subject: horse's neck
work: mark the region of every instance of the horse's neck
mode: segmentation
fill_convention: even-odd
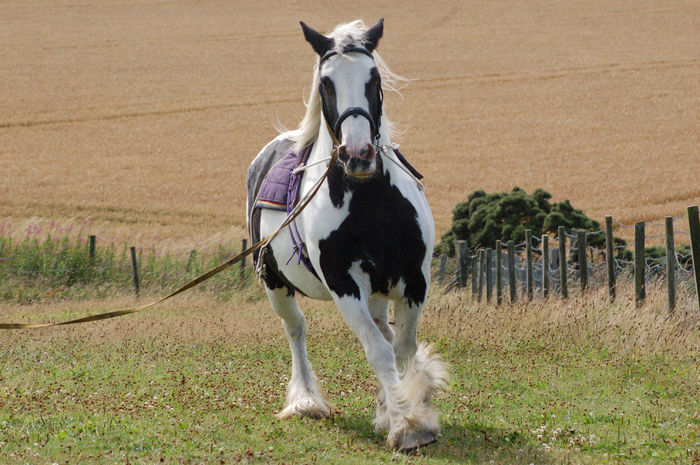
[[[330,157],[333,149],[333,143],[329,133],[322,123],[318,136],[314,142],[314,145],[311,153],[309,157],[308,164],[319,162]]]

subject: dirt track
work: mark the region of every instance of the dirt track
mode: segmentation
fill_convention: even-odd
[[[15,2],[3,4],[0,31],[0,216],[16,232],[28,224],[73,223],[86,218],[109,239],[178,247],[243,237],[245,192],[243,188],[246,166],[262,145],[275,135],[275,123],[294,127],[303,111],[302,94],[308,91],[314,58],[297,25],[300,18],[323,31],[339,22],[359,18],[372,22],[382,15],[387,21],[379,51],[393,70],[413,80],[400,96],[386,95],[387,110],[405,132],[400,141],[405,153],[423,173],[440,234],[449,224],[452,206],[474,189],[503,190],[518,185],[529,191],[541,186],[600,220],[607,213],[624,223],[680,215],[688,204],[700,204],[700,4],[692,1],[612,2],[531,1],[502,3],[453,1],[407,7],[398,2],[377,8],[376,2],[296,2],[234,4],[230,2],[138,1]]]

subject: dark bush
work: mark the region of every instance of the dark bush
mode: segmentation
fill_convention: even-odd
[[[458,203],[453,210],[453,220],[451,228],[442,237],[436,248],[439,252],[454,256],[454,239],[466,240],[471,249],[494,247],[497,240],[520,242],[524,240],[526,229],[531,229],[533,234],[537,236],[547,233],[555,234],[559,226],[564,226],[568,233],[576,229],[595,231],[600,230],[600,223],[586,216],[581,210],[574,208],[569,201],[550,203],[551,193],[538,188],[531,195],[516,186],[510,193],[503,192],[487,194],[483,189],[475,191],[469,195],[467,201]],[[605,239],[603,233],[589,236],[589,245],[603,247]],[[625,241],[616,237],[616,245],[624,245]]]

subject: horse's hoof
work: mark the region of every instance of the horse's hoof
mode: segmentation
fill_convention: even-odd
[[[435,433],[430,431],[407,431],[392,440],[389,437],[389,445],[401,452],[409,452],[437,441],[437,437]]]
[[[295,416],[304,417],[308,417],[316,419],[328,418],[333,416],[335,408],[324,401],[315,401],[314,399],[303,397],[296,400],[288,405],[280,412],[275,415],[278,419],[287,419]]]

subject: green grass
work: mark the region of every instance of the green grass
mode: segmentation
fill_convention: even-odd
[[[130,252],[126,245],[118,246],[97,241],[94,258],[90,260],[88,238],[82,235],[53,237],[49,234],[42,236],[30,227],[30,233],[19,240],[0,234],[0,301],[8,301],[23,304],[70,299],[100,298],[134,292],[133,269]],[[141,292],[164,292],[184,283],[224,262],[233,255],[234,247],[221,245],[215,252],[204,254],[195,252],[182,255],[161,252],[155,249],[137,249],[137,264]],[[237,266],[228,271],[221,273],[200,287],[200,291],[215,291],[220,298],[231,297],[229,290],[243,283],[249,283],[252,274],[250,266],[242,276]]]
[[[699,372],[696,352],[669,354],[613,351],[595,342],[564,344],[541,337],[488,344],[464,331],[464,336],[446,335],[436,329],[445,317],[429,306],[421,339],[433,341],[452,367],[452,385],[438,400],[443,426],[439,442],[410,455],[385,450],[383,435],[375,435],[372,427],[374,379],[360,347],[332,306],[304,300],[310,329],[309,352],[324,392],[339,410],[334,418],[320,421],[307,419],[278,420],[272,415],[282,408],[291,359],[281,326],[257,290],[251,289],[229,303],[217,303],[205,295],[184,298],[152,313],[66,329],[4,333],[0,348],[0,462],[7,463],[343,463],[514,463],[518,464],[601,463],[696,463],[700,458]],[[26,313],[31,308],[6,305],[4,313]]]

